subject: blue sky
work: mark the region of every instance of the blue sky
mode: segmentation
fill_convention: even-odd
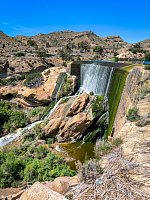
[[[80,31],[89,30],[93,31],[100,36],[119,35],[125,40],[132,43],[146,39],[150,38],[150,0],[119,0],[62,0],[0,0],[0,30],[11,36],[20,35],[34,35],[40,33],[47,33],[55,31],[64,30],[69,30]]]

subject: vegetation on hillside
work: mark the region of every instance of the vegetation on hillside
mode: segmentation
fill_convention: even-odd
[[[27,116],[23,111],[17,110],[14,108],[13,104],[10,103],[6,101],[0,101],[0,128],[1,132],[3,132],[8,133],[13,132],[18,128],[23,127],[28,124],[29,120]]]
[[[104,112],[104,96],[96,96],[96,98],[93,104],[92,105],[92,112],[94,117],[96,117],[101,116]]]
[[[71,60],[71,56],[72,50],[69,45],[66,45],[63,49],[59,49],[58,51],[58,55],[62,58],[62,60],[66,61],[70,61]]]
[[[48,181],[52,180],[57,177],[62,176],[74,176],[75,172],[72,170],[65,164],[64,159],[48,151],[45,147],[41,146],[37,147],[23,147],[23,145],[21,149],[17,148],[12,150],[13,151],[5,152],[0,152],[0,188],[11,187],[16,187],[19,185],[29,181],[33,182],[38,181]]]
[[[138,108],[134,107],[134,108],[129,109],[127,116],[127,119],[132,122],[137,121],[140,117],[138,113],[139,109],[138,111]]]
[[[7,78],[0,78],[0,86],[5,86],[12,85],[12,86],[16,85],[18,81],[26,79],[25,78],[25,76],[23,75],[20,76]]]
[[[36,73],[32,73],[25,76],[25,80],[23,84],[24,84],[24,86],[31,88],[35,88],[40,86],[41,85],[43,81],[43,77],[41,73],[39,72],[34,72]]]

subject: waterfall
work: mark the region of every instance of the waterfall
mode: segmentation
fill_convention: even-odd
[[[82,64],[81,67],[81,84],[80,91],[84,91],[88,93],[93,92],[98,95],[105,95],[107,92],[109,84],[111,77],[112,71],[112,67],[107,66],[103,66],[103,63],[98,63],[100,64],[94,63],[90,64]]]
[[[82,64],[81,67],[81,85],[78,92],[73,96],[64,97],[59,100],[54,107],[43,120],[40,120],[26,126],[26,127],[18,129],[16,132],[0,138],[0,147],[4,146],[23,134],[25,130],[29,130],[35,126],[35,125],[40,124],[49,118],[56,109],[63,99],[75,97],[79,95],[84,91],[88,93],[93,92],[97,95],[103,95],[106,97],[108,91],[109,85],[111,78],[113,70],[113,68],[108,66],[103,66],[103,63],[94,63],[92,64]],[[59,91],[63,84],[64,80],[63,80],[59,87],[57,94],[58,94]]]

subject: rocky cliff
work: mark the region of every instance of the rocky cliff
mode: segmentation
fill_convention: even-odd
[[[13,75],[17,73],[25,73],[31,70],[38,70],[52,66],[62,66],[63,62],[62,58],[72,60],[87,60],[106,59],[110,59],[115,56],[117,56],[122,59],[140,59],[144,57],[144,53],[149,50],[149,40],[144,41],[136,44],[127,44],[120,36],[116,36],[100,37],[89,31],[81,32],[65,31],[56,32],[47,34],[41,34],[34,36],[29,37],[23,36],[17,36],[13,38],[8,36],[2,32],[0,32],[0,56],[1,54],[0,63],[0,68],[1,72],[6,73],[2,75]],[[62,54],[62,49],[66,55]]]

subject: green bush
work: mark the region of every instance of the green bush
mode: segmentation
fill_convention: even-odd
[[[7,132],[7,133],[15,131],[18,128],[23,127],[28,124],[29,120],[26,114],[22,111],[16,111],[12,104],[6,101],[0,101],[0,128],[2,132]]]
[[[146,70],[150,70],[150,65],[144,65],[144,69]]]
[[[24,134],[23,138],[23,142],[29,142],[33,141],[37,139],[44,139],[44,132],[40,124],[36,124],[38,125],[34,125],[36,126],[30,130],[26,130],[26,132]]]
[[[27,42],[27,45],[35,47],[37,46],[36,42],[33,40],[29,39]]]
[[[41,73],[40,72],[36,72],[31,74],[26,75],[26,77],[24,78],[26,78],[23,84],[24,84],[24,86],[31,88],[35,88],[40,86],[41,85],[43,81],[43,77]]]
[[[113,56],[115,57],[112,57],[112,61],[117,62],[118,62],[119,58],[117,56]]]
[[[132,122],[137,121],[140,117],[138,114],[138,108],[132,108],[130,109],[129,110],[127,115],[127,119]]]
[[[97,117],[103,114],[104,110],[103,104],[104,102],[104,97],[102,96],[97,96],[96,99],[92,105],[92,112],[94,117]]]
[[[71,58],[72,49],[68,46],[66,45],[63,49],[59,49],[58,51],[58,55],[62,58],[62,60],[66,61],[70,61],[72,57]]]
[[[13,77],[9,78],[5,79],[7,78],[0,78],[0,86],[14,85],[16,85],[18,80],[20,79],[16,77]],[[21,80],[21,77],[20,78]]]
[[[103,48],[100,46],[95,46],[93,49],[94,52],[102,53],[103,52]]]
[[[43,115],[47,108],[45,107],[38,107],[33,109],[28,113],[28,117],[31,118],[35,117],[36,115],[39,119],[42,115],[43,117]]]
[[[45,181],[52,180],[57,177],[62,176],[74,176],[75,172],[72,170],[65,164],[64,159],[50,152],[45,148],[41,146],[40,147],[32,148],[31,147],[27,149],[27,152],[24,151],[19,149],[19,151],[17,150],[9,152],[0,152],[0,188],[10,187],[14,186],[18,186],[18,184],[20,184],[25,181],[33,181],[31,182],[40,181]]]
[[[69,98],[65,98],[61,100],[61,104],[63,104],[67,102],[68,102]]]
[[[107,141],[103,140],[99,140],[96,142],[95,151],[96,156],[101,156],[105,155],[109,153],[115,148],[122,144],[123,142],[121,138],[114,138],[112,142]]]
[[[150,52],[146,52],[145,55],[144,61],[150,61]]]
[[[25,53],[21,52],[20,52],[13,54],[17,57],[20,57],[25,56]]]
[[[117,147],[123,143],[123,140],[120,138],[117,138],[113,139],[112,145],[115,147]]]

